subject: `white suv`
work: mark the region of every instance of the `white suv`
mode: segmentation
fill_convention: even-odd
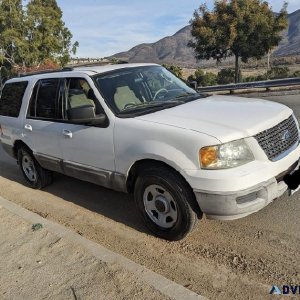
[[[297,169],[300,153],[298,124],[291,109],[283,105],[267,101],[225,96],[207,96],[199,94],[161,66],[153,64],[125,64],[99,67],[79,68],[16,78],[8,81],[3,88],[0,104],[1,143],[5,150],[16,158],[28,184],[34,188],[41,189],[52,182],[52,172],[58,172],[119,191],[133,193],[138,209],[150,230],[160,237],[171,240],[179,240],[194,228],[197,221],[204,214],[209,218],[225,220],[237,219],[258,211],[280,196],[289,188],[296,188],[298,184],[289,183],[286,176]]]

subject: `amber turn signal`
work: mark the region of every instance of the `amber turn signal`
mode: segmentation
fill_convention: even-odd
[[[218,159],[217,152],[217,147],[211,146],[209,147],[205,147],[200,150],[199,154],[200,164],[202,165],[200,166],[205,168],[210,166],[211,165],[216,163]]]

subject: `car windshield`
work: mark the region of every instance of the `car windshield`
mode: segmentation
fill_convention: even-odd
[[[139,113],[146,113],[161,109],[167,108],[185,103],[199,98],[200,96],[196,91],[189,87],[182,81],[166,69],[160,66],[145,66],[141,67],[125,68],[95,76],[95,81],[100,92],[108,104],[115,114],[120,115]]]

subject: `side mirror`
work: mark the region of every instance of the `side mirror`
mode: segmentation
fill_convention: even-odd
[[[190,87],[196,90],[197,90],[198,84],[197,86],[197,81],[189,81],[188,84]]]
[[[83,105],[85,106],[81,106],[69,109],[67,113],[69,121],[75,124],[90,125],[104,125],[107,119],[105,114],[103,114],[95,115],[95,109],[93,105]]]

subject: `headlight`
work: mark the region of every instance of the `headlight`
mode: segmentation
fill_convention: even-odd
[[[254,160],[254,156],[248,146],[243,139],[216,146],[210,146],[202,148],[199,152],[199,157],[201,168],[206,169],[224,169],[236,167],[245,164]]]

